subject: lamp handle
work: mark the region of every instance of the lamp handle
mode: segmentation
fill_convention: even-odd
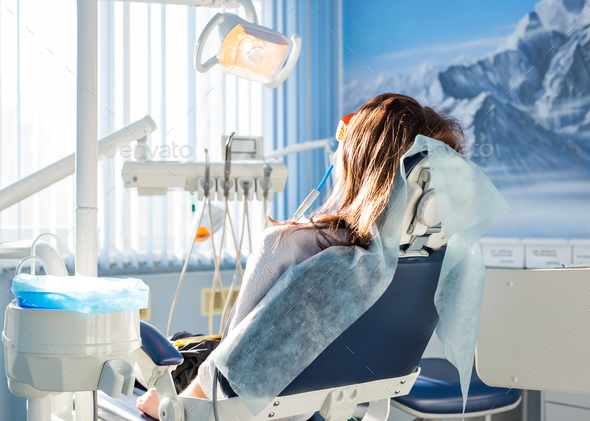
[[[264,84],[269,88],[273,89],[276,88],[284,82],[294,68],[298,60],[301,51],[302,39],[300,35],[294,34],[291,38],[293,45],[290,55],[284,67],[272,82]]]
[[[246,13],[247,20],[257,25],[258,25],[258,19],[256,11],[254,6],[251,0],[238,0],[238,1],[243,7]]]
[[[204,29],[199,38],[195,46],[194,53],[194,66],[199,72],[204,73],[211,69],[214,65],[218,63],[218,57],[214,56],[209,59],[203,64],[201,61],[204,46],[208,38],[216,26],[220,24],[224,21],[224,17],[222,13],[217,13],[209,22]]]

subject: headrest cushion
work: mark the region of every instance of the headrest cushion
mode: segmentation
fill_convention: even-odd
[[[438,210],[436,195],[434,190],[429,190],[423,196],[418,204],[416,213],[416,217],[419,222],[427,227],[431,227],[439,225],[441,221]]]

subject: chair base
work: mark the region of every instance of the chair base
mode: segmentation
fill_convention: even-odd
[[[421,420],[444,419],[473,418],[476,417],[484,417],[509,411],[517,407],[522,402],[522,397],[512,404],[507,406],[497,408],[493,408],[487,411],[481,411],[468,413],[442,414],[434,414],[424,413],[410,408],[396,401],[391,400],[391,404],[401,410],[418,418],[414,421]]]
[[[322,410],[330,393],[341,390],[350,391],[354,389],[358,395],[357,402],[369,402],[366,414],[367,420],[376,421],[386,421],[389,414],[389,398],[408,394],[420,372],[418,368],[414,373],[401,377],[308,392],[295,395],[280,396],[262,412],[253,417],[238,397],[218,400],[219,420],[234,420],[238,417],[240,421],[268,421],[273,418],[280,418],[308,413],[312,413]],[[132,397],[123,396],[118,399],[111,398],[100,392],[99,411],[102,419],[110,421],[121,420],[144,420],[151,419],[135,408],[135,400],[144,392],[136,388]],[[212,401],[205,399],[186,397],[180,397],[185,413],[185,421],[214,421],[212,410]],[[347,421],[350,417],[339,417],[338,411],[329,411],[333,420]],[[355,407],[355,403],[351,411],[352,417]]]
[[[275,419],[320,411],[330,394],[344,389],[349,396],[351,389],[356,389],[356,402],[372,402],[408,394],[420,372],[419,367],[416,371],[406,376],[319,390],[292,395],[280,396],[259,414],[255,416],[251,414],[238,397],[219,400],[217,404],[220,420],[234,420],[238,417],[240,421],[268,421],[271,417]],[[185,410],[185,421],[214,421],[212,410],[212,401],[184,396],[180,398]],[[375,418],[380,418],[384,410],[378,404],[371,413],[375,414]],[[339,414],[326,414],[325,418],[334,415],[332,420],[338,419]],[[341,417],[339,421],[347,421],[350,417]]]

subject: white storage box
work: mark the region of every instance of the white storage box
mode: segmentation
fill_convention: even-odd
[[[576,265],[581,264],[590,263],[590,239],[571,239],[569,242],[572,247],[572,264]]]
[[[507,268],[513,268],[520,269],[524,268],[524,247],[521,240],[518,238],[506,238],[484,237],[479,240],[480,247],[486,267]]]
[[[571,247],[567,239],[533,238],[521,240],[525,247],[525,266],[527,269],[542,268],[553,268],[562,267],[562,264],[567,266],[571,264]]]

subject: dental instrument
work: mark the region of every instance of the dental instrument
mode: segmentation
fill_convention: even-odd
[[[208,149],[205,149],[206,161],[205,174],[205,178],[204,189],[205,197],[209,197],[209,192],[211,183],[210,176],[210,163],[209,158]]]
[[[308,150],[315,147],[320,147],[329,148],[332,153],[335,153],[339,146],[339,142],[343,140],[346,127],[354,115],[354,112],[341,119],[338,125],[335,138],[329,138],[311,142],[306,142],[302,144],[293,145],[284,149],[284,152],[275,152],[269,156],[273,157],[280,156],[284,153],[291,153],[303,150]],[[320,191],[328,179],[335,165],[331,164],[323,179],[317,189],[312,190],[294,214],[294,220],[298,221],[309,208],[320,194]]]
[[[319,196],[320,192],[327,180],[330,174],[334,167],[333,163],[328,169],[317,189],[312,190],[303,202],[299,207],[295,213],[293,217],[295,221],[299,220],[303,215],[309,208],[317,198]]]
[[[263,165],[263,170],[264,174],[263,181],[263,202],[264,222],[264,226],[265,230],[268,226],[267,207],[267,197],[269,186],[270,180],[270,176],[273,170],[273,169],[266,161]]]
[[[231,172],[231,152],[232,142],[236,132],[232,132],[228,140],[227,140],[225,152],[226,153],[225,157],[224,180],[224,195],[226,198],[229,194],[229,183]]]
[[[224,297],[222,292],[222,299],[224,303],[220,325],[220,334],[223,329],[229,303],[232,298],[234,288],[237,282],[237,278],[243,279],[243,268],[241,262],[241,250],[244,232],[243,229],[239,247],[236,238],[233,225],[229,211],[229,195],[231,168],[232,145],[235,132],[232,132],[226,143],[225,152],[224,187],[225,210],[224,219],[224,227],[226,219],[229,224],[228,230],[230,231],[234,244],[236,255],[236,266],[229,292],[227,297]],[[220,248],[220,255],[222,250],[225,233],[225,229],[222,234],[222,240]],[[245,214],[244,217],[247,218],[247,200],[244,200],[245,206],[244,210]],[[212,319],[212,305],[210,308],[210,322]],[[219,278],[220,289],[222,289],[220,276]],[[211,295],[213,299],[214,288]],[[242,226],[244,229],[245,222]],[[250,232],[247,234],[250,236]]]

